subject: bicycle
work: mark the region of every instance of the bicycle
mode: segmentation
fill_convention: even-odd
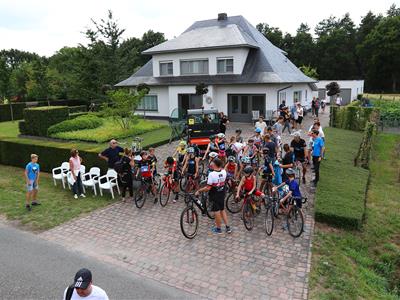
[[[180,187],[181,191],[184,191],[189,193],[195,190],[197,186],[196,179],[195,179],[193,174],[186,174],[186,176],[182,176],[182,178],[180,181]]]
[[[306,203],[307,199],[306,197],[297,198],[295,197],[290,197],[287,202],[284,206],[286,218],[287,227],[290,235],[296,238],[302,234],[304,230],[304,216],[301,207],[303,203]]]
[[[164,208],[167,204],[169,200],[171,194],[171,190],[173,192],[176,190],[178,183],[179,182],[173,181],[172,185],[171,183],[171,178],[172,174],[166,173],[163,179],[164,182],[162,184],[159,191],[159,195],[160,205]]]
[[[274,212],[276,208],[276,202],[273,197],[267,197],[267,201],[265,203],[265,210],[266,208],[265,217],[265,223],[264,221],[265,226],[265,230],[267,235],[270,236],[272,233],[274,228],[274,224],[275,214]],[[279,201],[278,204],[279,206]]]
[[[257,202],[262,200],[260,200],[256,201],[253,195],[249,195],[248,193],[245,193],[243,201],[242,212],[242,217],[245,228],[249,231],[251,231],[254,227],[254,221],[255,215],[260,213],[262,209],[257,207]]]
[[[297,180],[299,186],[301,185],[302,179],[302,175],[303,167],[302,162],[298,161],[300,160],[295,160],[293,169],[295,172],[295,180]]]
[[[141,179],[141,184],[138,190],[135,194],[134,199],[136,207],[140,209],[141,208],[142,208],[147,198],[147,195],[151,193],[153,194],[152,190],[153,182],[153,177],[151,183],[142,178]]]

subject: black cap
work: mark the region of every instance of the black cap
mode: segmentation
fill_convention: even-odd
[[[85,268],[81,268],[76,274],[74,280],[74,287],[76,288],[85,289],[88,287],[92,280],[92,275],[91,271]]]

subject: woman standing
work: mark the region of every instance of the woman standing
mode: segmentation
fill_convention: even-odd
[[[226,133],[226,129],[227,125],[229,122],[229,121],[226,115],[222,112],[220,112],[220,133],[226,134],[224,133]]]
[[[72,176],[74,180],[73,186],[72,189],[74,194],[74,198],[77,199],[79,194],[82,198],[86,198],[83,192],[83,188],[82,184],[81,173],[80,171],[82,159],[79,155],[79,153],[77,149],[72,149],[71,152],[71,156],[69,160],[70,170]]]
[[[298,124],[299,125],[299,129],[302,129],[302,122],[304,115],[304,111],[302,106],[298,101],[297,104],[297,114],[298,116],[296,121]]]

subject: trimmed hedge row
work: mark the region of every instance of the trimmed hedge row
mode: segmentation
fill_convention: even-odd
[[[379,109],[371,107],[362,107],[358,106],[348,105],[349,106],[342,107],[330,106],[330,126],[333,127],[352,130],[359,131],[363,131],[368,121],[375,122],[379,121]]]
[[[87,112],[87,106],[85,105],[80,105],[76,106],[69,106],[69,113],[72,114],[76,113]]]
[[[376,127],[377,129],[376,123],[372,122],[367,122],[364,132],[363,138],[359,148],[359,150],[356,157],[354,161],[354,165],[357,166],[367,169],[369,168],[369,163],[371,152],[373,140],[373,138],[376,132]]]
[[[90,114],[85,114],[87,115],[82,115],[77,117],[73,119],[63,121],[50,127],[49,128],[47,133],[50,137],[53,134],[61,132],[66,132],[87,129],[91,129],[96,128],[102,125],[104,121],[100,118],[94,115]]]
[[[61,122],[68,119],[69,115],[68,106],[48,106],[45,107],[28,108],[24,110],[24,123],[20,125],[21,134],[27,135],[40,136],[47,136],[47,131],[49,127],[53,125]]]
[[[354,166],[354,160],[358,152],[362,139],[362,133],[354,131],[332,128],[325,128],[325,134],[330,137],[327,141],[327,160],[322,160],[320,171],[320,179],[315,197],[315,218],[318,222],[322,222],[337,227],[351,229],[360,229],[362,225],[365,214],[366,191],[368,186],[369,171],[363,168]],[[335,176],[335,174],[340,174],[340,176]]]
[[[0,122],[10,121],[15,120],[19,120],[23,119],[23,112],[26,107],[26,103],[13,103],[11,104],[1,104],[0,107]]]

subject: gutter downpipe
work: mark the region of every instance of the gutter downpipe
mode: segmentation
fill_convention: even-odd
[[[282,88],[277,91],[277,110],[279,106],[279,93],[282,91],[292,87],[294,85],[289,85],[289,86]]]

